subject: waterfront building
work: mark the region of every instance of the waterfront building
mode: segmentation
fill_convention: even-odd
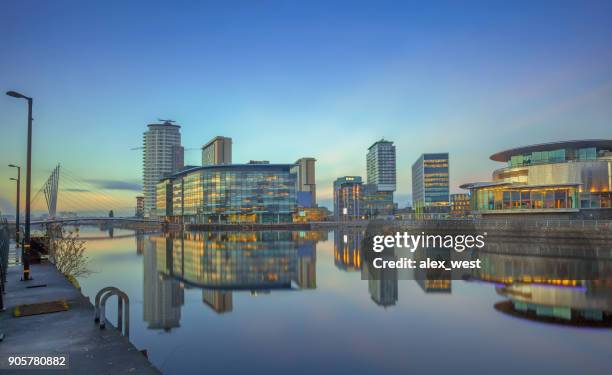
[[[304,157],[297,160],[293,169],[293,171],[296,175],[296,193],[299,207],[309,208],[313,208],[317,206],[316,197],[315,163],[316,159],[309,157]]]
[[[429,214],[442,215],[449,213],[449,153],[425,153],[420,156],[412,166],[412,195],[413,207],[417,215]]]
[[[145,208],[144,207],[144,196],[138,196],[137,195],[136,200],[135,217],[140,218],[144,217]]]
[[[160,179],[167,175],[175,172],[183,167],[184,159],[184,150],[181,144],[180,126],[175,124],[170,119],[160,124],[148,124],[148,130],[143,133],[143,185],[144,207],[144,215],[148,217],[156,214],[156,186]]]
[[[470,193],[457,193],[450,195],[450,213],[451,217],[458,218],[464,218],[468,216],[470,212]]]
[[[334,215],[336,220],[352,220],[361,218],[361,213],[360,208],[361,202],[362,180],[360,176],[344,176],[346,177],[341,177],[334,181],[333,189],[334,199]]]
[[[325,221],[329,214],[328,210],[326,208],[322,207],[306,208],[300,207],[298,198],[298,208],[296,212],[293,217],[293,222],[301,222],[303,223],[315,221]]]
[[[393,142],[382,139],[373,144],[368,148],[367,159],[367,183],[375,185],[378,191],[385,191],[394,192],[396,189],[396,152]]]
[[[219,165],[232,164],[232,138],[220,136],[217,136],[211,140],[202,147],[202,166]]]
[[[493,171],[492,181],[465,184],[460,187],[471,191],[471,208],[473,213],[490,216],[495,215],[520,214],[588,218],[612,218],[612,140],[579,140],[548,143],[522,147],[499,152],[491,156],[491,160],[507,163],[505,167]]]
[[[361,204],[361,215],[373,218],[379,216],[392,215],[395,209],[395,205],[393,201],[393,191],[384,191],[378,190],[377,184],[365,184],[362,189]]]
[[[171,222],[198,224],[205,223],[276,223],[291,222],[293,216],[297,211],[296,186],[296,176],[291,171],[294,164],[234,164],[230,165],[216,165],[187,168],[163,179],[157,184],[158,206],[158,214]]]

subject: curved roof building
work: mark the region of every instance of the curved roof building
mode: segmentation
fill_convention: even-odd
[[[293,213],[297,211],[296,184],[296,175],[293,164],[258,164],[249,164],[214,165],[195,167],[187,167],[180,171],[163,179],[157,184],[156,205],[159,216],[173,222],[191,224],[222,223],[268,223],[291,222]]]
[[[556,214],[566,216],[588,218],[612,218],[611,200],[612,182],[612,140],[599,139],[597,140],[574,140],[533,145],[506,150],[491,155],[491,160],[505,162],[506,166],[492,172],[492,181],[463,184],[462,188],[470,190],[472,194],[471,207],[473,213],[482,215],[533,214],[547,215]]]

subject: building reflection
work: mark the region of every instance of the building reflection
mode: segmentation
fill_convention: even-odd
[[[387,249],[383,252],[378,254],[368,251],[364,253],[364,259],[365,263],[362,267],[361,272],[361,278],[368,281],[368,288],[372,301],[379,306],[386,308],[395,305],[398,300],[398,273],[397,269],[383,268],[375,268],[371,259],[375,256],[380,257],[384,260],[391,260],[395,259],[395,249]]]
[[[426,269],[416,268],[414,271],[414,278],[417,283],[425,293],[443,293],[450,294],[452,291],[452,272],[444,269]],[[414,260],[417,262],[423,261],[427,258],[438,261],[445,261],[447,265],[450,263],[452,251],[451,249],[420,249],[414,252]]]
[[[221,314],[231,312],[233,309],[233,301],[232,292],[233,291],[228,290],[202,289],[202,299],[204,303],[217,313]]]
[[[145,238],[144,234],[142,230],[136,230],[135,241],[136,239],[136,246],[137,254],[141,256],[144,252],[144,248]]]
[[[605,254],[604,248],[609,245],[590,240],[580,243],[564,240],[550,240],[528,245],[524,244],[519,248],[522,254],[517,255],[516,244],[499,242],[492,247],[499,253],[482,252],[478,255],[482,262],[482,268],[467,276],[482,281],[496,283],[496,292],[507,299],[494,305],[497,311],[527,320],[578,326],[603,326],[612,327],[612,259],[608,258],[601,259],[593,256],[584,258],[544,256],[539,254],[568,253],[573,248],[575,254],[578,250],[584,254]],[[509,253],[513,248],[515,254]]]
[[[343,271],[351,272],[360,271],[362,267],[362,263],[363,251],[362,244],[364,236],[363,232],[359,230],[348,230],[338,229],[334,231],[334,263],[337,268]]]
[[[173,279],[167,274],[163,274],[158,271],[164,269],[164,265],[159,263],[172,256],[172,251],[169,255],[166,250],[167,240],[159,241],[155,241],[150,238],[144,241],[143,256],[143,263],[144,267],[143,278],[143,318],[148,324],[148,329],[161,329],[169,331],[180,326],[181,312],[181,307],[184,303],[184,291],[182,286],[179,281]]]
[[[146,263],[145,276],[145,300],[155,301],[159,306],[177,306],[176,302],[180,300],[178,312],[174,317],[177,324],[180,319],[180,305],[182,305],[182,288],[169,290],[167,294],[160,294],[153,285],[166,282],[170,285],[185,285],[202,289],[202,300],[205,305],[219,314],[232,312],[234,307],[233,293],[237,291],[250,291],[252,295],[266,294],[273,290],[316,289],[316,243],[327,234],[311,231],[305,232],[277,231],[252,231],[250,232],[169,232],[148,237],[151,249],[151,255],[145,250]],[[159,295],[167,300],[155,299]],[[180,292],[180,298],[174,296]]]

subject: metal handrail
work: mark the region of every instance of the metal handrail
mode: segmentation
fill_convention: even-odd
[[[95,311],[94,322],[99,322],[99,329],[106,329],[106,320],[105,307],[107,299],[115,295],[118,297],[118,309],[117,330],[125,336],[129,338],[129,298],[126,293],[115,287],[105,287],[98,292],[95,299]],[[125,327],[123,323],[124,319],[125,314]]]

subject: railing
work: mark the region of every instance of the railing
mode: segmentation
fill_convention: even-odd
[[[115,287],[105,287],[98,292],[95,298],[95,311],[94,322],[98,323],[101,330],[106,328],[106,315],[105,310],[106,302],[111,296],[116,295],[118,299],[118,307],[117,330],[125,336],[129,338],[129,299],[126,293]],[[125,326],[123,325],[124,317],[125,313]]]
[[[8,265],[8,258],[10,239],[8,224],[6,219],[2,219],[0,222],[0,311],[4,309],[3,300],[3,296],[5,288],[6,278],[6,273]]]
[[[538,229],[543,228],[583,229],[607,229],[612,230],[612,220],[594,220],[572,219],[551,219],[539,218],[535,219],[525,218],[518,219],[508,218],[503,219],[457,219],[435,220],[396,220],[391,223],[395,225],[405,225],[446,227],[450,228],[455,227],[462,227],[468,225],[480,228],[500,228],[517,227]]]

